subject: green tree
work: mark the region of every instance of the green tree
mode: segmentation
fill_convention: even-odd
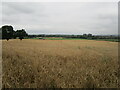
[[[92,33],[91,35],[89,32],[88,37],[92,37]]]
[[[7,41],[12,38],[13,38],[14,31],[12,26],[6,25],[4,27],[3,25],[1,29],[2,31],[2,39],[7,39]]]
[[[15,33],[15,37],[19,37],[20,41],[21,40],[25,37],[28,36],[28,35],[25,30],[26,29],[21,29],[23,30],[17,30]]]
[[[0,28],[0,39],[2,39],[2,28]]]

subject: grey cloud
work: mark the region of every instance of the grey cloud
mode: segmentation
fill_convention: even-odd
[[[29,3],[22,3],[22,2],[18,4],[14,2],[3,2],[2,5],[3,5],[3,9],[4,13],[9,14],[14,14],[14,13],[18,14],[23,13],[27,14],[35,12],[34,11],[34,9],[30,8],[32,7],[27,4]],[[7,11],[7,9],[10,9],[10,11]]]
[[[96,2],[90,3],[92,2],[88,3],[69,3],[53,3],[55,2],[47,3],[27,3],[23,2],[25,3],[3,3],[3,24],[11,24],[16,27],[14,28],[17,29],[22,28],[26,28],[28,33],[64,33],[81,34],[85,33],[102,34],[117,34],[117,3],[94,3]]]

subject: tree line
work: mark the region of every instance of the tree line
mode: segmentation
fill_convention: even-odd
[[[5,25],[1,27],[0,30],[0,36],[3,36],[1,37],[0,38],[2,39],[6,39],[8,41],[10,39],[14,39],[19,38],[21,41],[24,37],[28,36],[28,35],[25,30],[26,29],[17,30],[15,31],[13,27],[14,26],[9,25]]]
[[[76,35],[64,35],[60,34],[62,35],[58,34],[52,35],[53,34],[49,35],[45,34],[33,35],[28,35],[25,30],[26,29],[17,30],[15,31],[13,27],[14,26],[9,25],[5,25],[1,27],[0,30],[0,36],[3,36],[1,37],[0,38],[2,39],[6,39],[6,40],[19,38],[21,40],[25,38],[25,37],[28,38],[44,37],[58,37],[67,38],[71,38],[86,39],[117,39],[115,40],[119,41],[119,36],[115,35],[93,35],[89,33],[90,34]]]
[[[57,37],[70,38],[75,38],[80,39],[78,38],[83,39],[118,39],[118,36],[116,35],[93,35],[89,33],[90,34],[77,35],[48,35],[44,34],[34,35],[28,35],[28,38],[32,38],[41,37]]]

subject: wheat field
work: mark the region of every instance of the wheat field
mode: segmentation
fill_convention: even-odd
[[[4,40],[2,42],[2,59],[3,57],[2,66],[3,71],[2,69],[3,74],[2,81],[2,87],[5,88],[110,88],[114,88],[118,87],[118,43],[116,42],[103,41],[87,40],[40,40],[26,39],[21,41],[17,39],[13,39],[8,41]]]

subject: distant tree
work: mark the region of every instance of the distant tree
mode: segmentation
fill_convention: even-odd
[[[92,37],[92,34],[88,34],[88,37]]]
[[[2,28],[0,28],[0,39],[2,39]]]
[[[81,38],[87,39],[88,35],[87,34],[83,34],[83,37]]]
[[[7,41],[12,38],[13,38],[14,31],[12,26],[4,25],[6,26],[2,26],[1,31],[2,29],[2,39],[7,39]]]
[[[83,36],[87,36],[87,34],[83,34]]]
[[[25,30],[26,29],[21,29],[23,30],[17,30],[15,33],[15,35],[17,38],[18,36],[21,41],[24,37],[28,36],[28,35]]]

